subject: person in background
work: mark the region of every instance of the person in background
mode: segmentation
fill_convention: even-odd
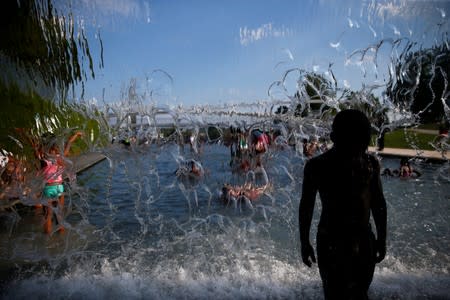
[[[325,299],[368,299],[367,292],[372,280],[376,263],[382,262],[386,253],[386,226],[387,220],[386,203],[383,193],[380,176],[380,168],[378,160],[366,152],[370,141],[371,127],[366,116],[361,111],[351,109],[339,112],[334,119],[332,126],[331,139],[334,144],[330,150],[307,161],[305,165],[301,199],[299,209],[299,224],[301,248],[301,256],[304,264],[309,267],[316,261],[314,250],[310,241],[310,231],[316,197],[319,192],[322,206],[316,241],[319,272],[322,280]],[[369,223],[372,214],[376,228],[376,240]]]
[[[258,129],[252,131],[252,149],[255,153],[256,155],[265,153],[268,149],[270,142],[269,136],[264,132]]]
[[[441,152],[444,157],[447,153],[448,147],[449,147],[448,142],[449,138],[448,131],[448,125],[449,124],[445,123],[439,126],[439,129],[438,134],[432,143],[432,145],[434,145],[437,150]]]
[[[189,176],[198,178],[201,177],[205,174],[205,171],[202,166],[200,162],[193,159],[189,159],[189,160],[181,162],[180,166],[178,168],[175,172],[175,176],[182,177]]]
[[[267,191],[271,186],[269,182],[261,186],[257,186],[252,183],[246,183],[242,185],[237,185],[233,186],[229,184],[224,184],[222,188],[222,200],[227,204],[232,198],[238,200],[244,197],[251,201],[255,201]]]
[[[307,138],[303,138],[302,141],[302,151],[304,156],[306,156],[308,149],[308,140]]]
[[[419,177],[423,174],[411,166],[408,159],[404,157],[405,158],[401,158],[400,163],[399,169],[397,170],[392,170],[388,168],[384,169],[382,173],[382,175],[395,176],[401,177],[402,178]]]
[[[21,197],[26,195],[29,191],[29,188],[24,186],[25,180],[25,175],[27,168],[26,168],[23,160],[16,157],[12,153],[2,149],[0,152],[0,200],[13,201],[14,203],[19,202]],[[10,205],[10,203],[6,203],[5,207]]]
[[[46,134],[43,138],[43,144],[35,148],[36,155],[41,162],[41,166],[40,175],[44,178],[45,184],[42,193],[47,200],[48,204],[45,208],[45,213],[44,232],[49,234],[52,230],[52,221],[55,208],[56,210],[56,218],[59,226],[58,231],[63,232],[65,230],[62,223],[64,203],[64,195],[63,174],[65,167],[65,162],[61,154],[58,146],[56,142],[56,137],[52,134]],[[70,137],[64,147],[63,156],[68,156],[72,144],[75,140],[83,135],[82,131],[78,131]],[[45,149],[47,147],[47,152]]]
[[[197,161],[191,160],[189,164],[190,164],[190,173],[196,176],[201,176],[203,175],[203,171],[201,167]]]
[[[390,129],[386,127],[382,128],[376,141],[377,145],[377,151],[383,151],[385,147],[385,137],[386,133],[390,131]]]
[[[376,121],[376,127],[379,129],[378,132],[379,133],[376,140],[377,150],[378,151],[383,151],[385,147],[385,136],[390,130],[388,126],[387,128],[386,122],[387,124],[387,119],[385,115],[379,115]]]
[[[303,144],[303,154],[309,159],[313,157],[319,149],[319,147],[318,142],[316,138],[313,138],[311,142],[307,141],[309,140],[305,138],[302,140]]]
[[[406,177],[410,177],[414,176],[418,177],[421,176],[421,173],[412,167],[409,162],[407,158],[402,158],[401,161],[400,165],[401,163],[399,174],[399,176],[404,178]]]

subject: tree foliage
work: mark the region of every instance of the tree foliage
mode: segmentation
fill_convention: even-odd
[[[85,139],[92,143],[98,141],[100,124],[96,118],[82,110],[74,104],[67,101],[67,92],[77,84],[82,83],[90,77],[94,78],[94,66],[87,38],[83,27],[78,26],[70,8],[62,13],[55,8],[54,3],[64,3],[51,0],[5,0],[0,11],[0,66],[2,70],[0,78],[0,97],[2,101],[2,108],[0,112],[0,147],[4,147],[16,153],[26,150],[27,145],[23,145],[17,138],[17,129],[24,130],[36,137],[47,131],[64,136],[71,130],[78,129],[90,135]],[[57,95],[60,102],[54,101]],[[104,66],[102,57],[100,67]]]
[[[29,136],[36,138],[40,137],[45,133],[50,132],[58,136],[67,137],[77,130],[81,130],[86,134],[85,138],[78,140],[74,148],[78,148],[77,153],[91,146],[105,144],[106,140],[101,135],[101,129],[100,116],[94,116],[83,111],[82,108],[74,104],[56,104],[43,98],[38,94],[32,91],[25,92],[16,85],[3,86],[0,81],[0,97],[2,100],[2,110],[0,110],[0,147],[17,154],[21,153],[26,156],[33,157],[32,147],[20,132],[24,132]]]
[[[357,92],[348,90],[344,93],[345,97],[343,101],[340,102],[339,107],[340,110],[347,109],[356,109],[361,111],[368,117],[371,124],[379,131],[381,126],[385,125],[388,121],[388,107],[383,105],[380,101],[370,90],[363,90]]]
[[[3,68],[2,80],[7,82],[20,80],[23,86],[24,79],[22,72],[27,75],[30,82],[37,86],[43,84],[45,88],[49,88],[60,93],[60,102],[65,100],[64,96],[69,88],[75,84],[85,81],[90,77],[95,78],[93,61],[90,51],[87,37],[83,28],[76,26],[77,22],[70,11],[65,14],[59,13],[50,0],[7,0],[2,3],[0,15],[0,51]],[[101,60],[100,67],[104,64]],[[4,70],[9,66],[10,70]]]
[[[319,112],[319,114],[328,107],[323,107],[324,103],[326,103],[329,98],[335,97],[336,93],[335,89],[333,87],[332,82],[325,77],[321,74],[313,72],[306,72],[303,78],[299,83],[299,88],[294,97],[300,102],[297,105],[295,112],[295,115],[304,117],[314,112]]]
[[[417,115],[423,123],[439,122],[444,118],[445,114],[444,107],[449,105],[449,90],[448,81],[450,74],[450,50],[448,46],[448,42],[444,42],[440,45],[425,49],[421,49],[414,51],[409,51],[401,55],[399,60],[395,66],[395,74],[391,74],[393,77],[390,81],[387,87],[387,94],[392,100],[396,104],[402,108]]]

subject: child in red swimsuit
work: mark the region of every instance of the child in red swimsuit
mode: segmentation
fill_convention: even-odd
[[[44,178],[45,184],[43,191],[43,196],[48,199],[48,205],[45,210],[45,215],[44,232],[49,234],[52,230],[53,209],[57,208],[56,213],[55,213],[59,226],[58,231],[63,232],[64,228],[62,224],[62,213],[64,206],[64,197],[63,172],[65,167],[65,163],[57,145],[54,136],[51,136],[49,141],[47,141],[50,147],[47,154],[41,149],[37,149],[37,155],[41,162],[41,174]],[[77,132],[70,137],[64,149],[64,156],[69,155],[70,148],[72,144],[78,137],[82,136],[82,132]]]

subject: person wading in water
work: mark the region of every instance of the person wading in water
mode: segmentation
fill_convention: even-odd
[[[320,196],[322,208],[317,234],[317,246],[318,266],[323,285],[325,299],[368,299],[367,292],[372,280],[376,263],[382,262],[386,253],[386,223],[387,216],[385,199],[383,193],[380,177],[380,166],[378,160],[367,152],[370,139],[370,124],[366,116],[358,110],[343,110],[336,115],[332,125],[331,139],[334,143],[332,148],[326,152],[309,160],[305,165],[301,199],[299,210],[299,223],[301,247],[301,254],[304,264],[310,267],[315,260],[314,250],[310,241],[310,230],[317,191]],[[377,235],[376,239],[371,229],[370,222],[371,213],[375,224]]]

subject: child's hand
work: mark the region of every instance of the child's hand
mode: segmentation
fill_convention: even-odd
[[[82,131],[78,131],[74,133],[69,140],[69,141],[73,142],[74,141],[79,137],[83,136],[84,134],[84,132]]]

